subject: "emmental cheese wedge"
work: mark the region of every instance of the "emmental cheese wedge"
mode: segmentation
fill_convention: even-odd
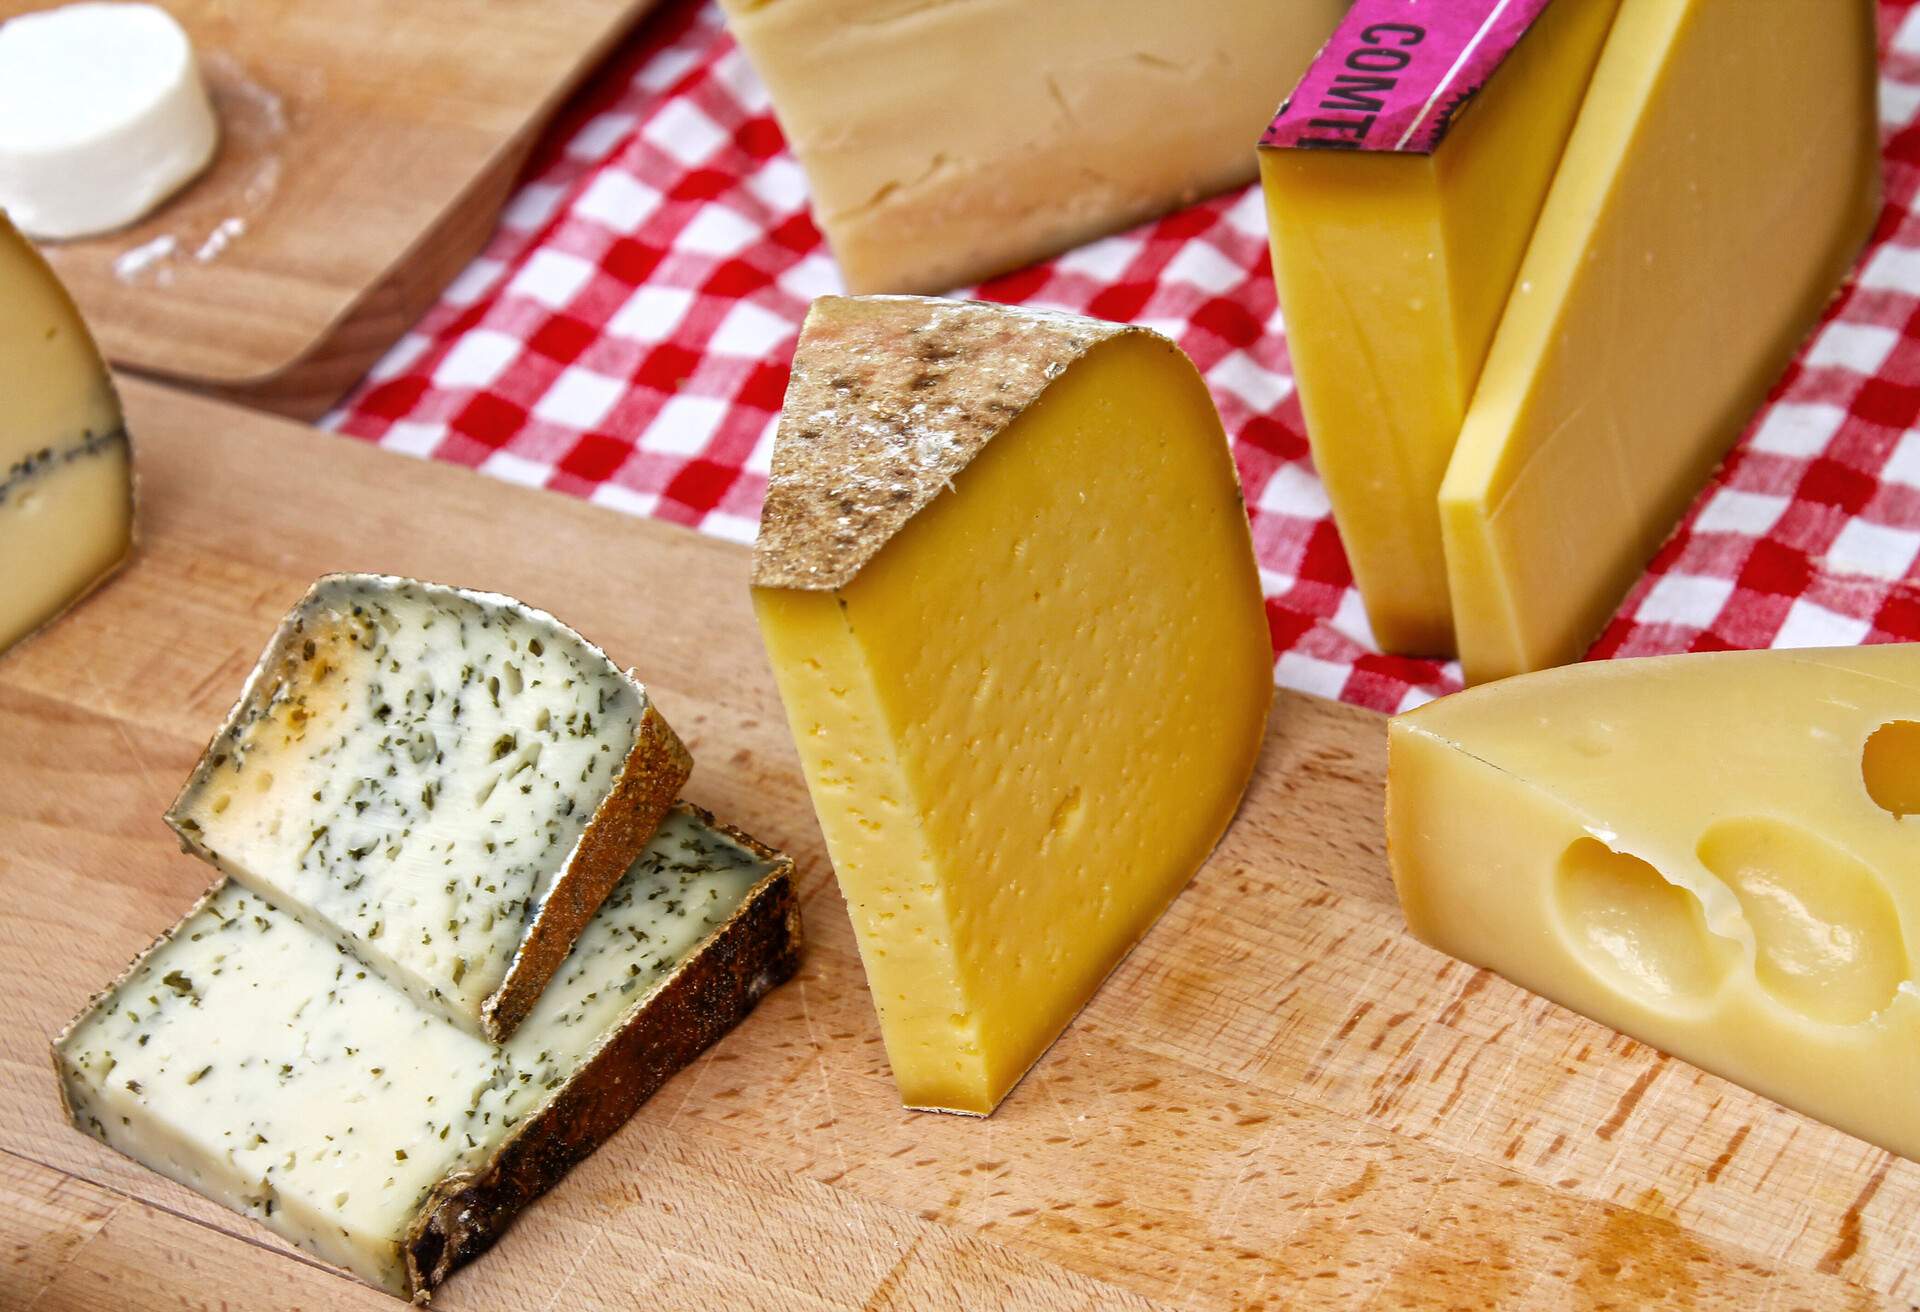
[[[752,568],[756,610],[827,845],[850,910],[900,1095],[912,1107],[985,1114],[993,1109],[1193,875],[1230,821],[1259,751],[1271,694],[1271,654],[1247,521],[1227,443],[1200,376],[1171,342],[1146,330],[1006,307],[910,298],[819,300],[801,332]]]
[[[1760,401],[1847,271],[1879,212],[1874,5],[1868,0],[1775,0],[1760,19],[1752,6],[1718,0],[1623,0],[1500,325],[1439,495],[1458,649],[1469,682],[1570,662],[1585,650]]]
[[[40,256],[0,212],[0,565],[0,652],[47,623],[109,576],[129,554],[133,539],[134,493],[130,445],[117,397],[106,367],[70,297]]]
[[[772,95],[774,111],[811,184],[813,210],[852,292],[943,292],[1034,261],[1253,179],[1252,142],[1280,97],[1333,29],[1349,0],[1209,0],[1171,13],[1160,0],[811,0],[722,0],[730,28]]]
[[[1388,838],[1393,874],[1410,928],[1423,940],[1659,1048],[1884,1147],[1920,1160],[1920,992],[1913,979],[1920,911],[1920,645],[1675,656],[1578,665],[1474,688],[1395,718],[1389,731]]]
[[[638,682],[555,618],[502,596],[382,576],[336,575],[321,579],[283,621],[167,818],[188,850],[344,944],[398,987],[472,1031],[497,1040],[511,1034],[613,884],[648,840],[691,770],[691,758]]]
[[[205,897],[54,1042],[65,1104],[76,1126],[129,1156],[264,1225],[318,1257],[394,1294],[421,1302],[451,1271],[488,1248],[522,1210],[612,1135],[659,1086],[729,1029],[796,967],[801,935],[789,860],[683,804],[609,895],[515,1038],[497,1047],[415,1004],[350,953],[237,883],[225,882]]]
[[[1263,137],[1260,157],[1277,284],[1312,450],[1376,640],[1389,653],[1450,655],[1455,644],[1436,497],[1487,351],[1619,0],[1360,0]]]

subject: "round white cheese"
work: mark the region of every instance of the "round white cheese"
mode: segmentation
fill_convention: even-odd
[[[26,234],[45,240],[104,233],[136,222],[196,176],[212,158],[219,138],[218,124],[186,34],[171,16],[153,4],[78,3],[24,15],[0,24],[0,206]]]

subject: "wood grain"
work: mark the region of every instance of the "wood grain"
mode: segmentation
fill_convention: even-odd
[[[61,1123],[45,1050],[47,1039],[208,881],[208,872],[175,850],[158,817],[280,614],[320,571],[376,568],[513,593],[553,610],[638,669],[697,756],[690,796],[799,857],[810,944],[803,972],[650,1104],[437,1300],[449,1308],[699,1306],[781,1309],[1447,1307],[1865,1308],[1912,1305],[1920,1295],[1919,1169],[1429,951],[1403,933],[1381,851],[1382,721],[1367,712],[1283,693],[1254,790],[1226,842],[1195,883],[995,1116],[982,1122],[899,1109],[853,945],[746,605],[747,556],[739,548],[140,384],[127,394],[145,465],[145,543],[131,568],[68,618],[0,662],[0,988],[0,1223],[7,1304],[44,1308],[242,1306],[261,1287],[308,1308],[392,1305],[291,1254],[272,1235],[119,1157]]]
[[[149,218],[121,233],[44,247],[113,363],[291,414],[315,418],[357,381],[483,246],[541,128],[567,95],[655,0],[186,0],[165,1],[196,42],[224,127],[222,150],[209,172]],[[117,262],[168,237],[179,249],[136,270]],[[229,218],[246,226],[209,259],[198,255]],[[0,19],[53,5],[58,0],[0,0]]]

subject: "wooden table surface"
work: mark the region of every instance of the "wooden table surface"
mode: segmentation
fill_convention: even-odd
[[[165,0],[193,39],[223,124],[222,148],[209,172],[149,217],[123,232],[44,247],[115,365],[235,395],[250,403],[313,419],[347,391],[483,246],[540,130],[569,93],[656,0]],[[0,0],[1,20],[65,0]],[[179,249],[159,259],[150,243],[171,238]],[[230,220],[244,226],[224,241],[216,234]]]
[[[1751,1309],[1907,1306],[1920,1296],[1920,1170],[1424,948],[1404,934],[1384,865],[1380,822],[1383,721],[1363,711],[1282,692],[1252,794],[1223,846],[1184,896],[996,1115],[983,1122],[900,1110],[857,959],[746,602],[747,553],[730,545],[139,384],[126,389],[144,470],[144,544],[133,566],[73,614],[0,662],[0,1213],[0,1306],[16,1309],[394,1308],[393,1301],[296,1255],[272,1235],[74,1132],[59,1117],[48,1038],[209,882],[209,871],[177,851],[159,818],[281,613],[321,571],[370,568],[505,591],[552,610],[640,671],[700,762],[688,795],[799,857],[809,944],[804,968],[435,1299],[446,1308],[1091,1309],[1314,1307],[1714,1307]]]

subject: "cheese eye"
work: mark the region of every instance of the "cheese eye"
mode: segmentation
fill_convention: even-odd
[[[1896,817],[1920,814],[1920,721],[1894,720],[1881,725],[1867,740],[1863,748],[1861,765],[1863,781],[1872,802]]]
[[[1755,940],[1755,971],[1761,985],[1780,1002],[1817,1021],[1849,1025],[1869,1018],[1890,1004],[1898,985],[1909,976],[1909,964],[1898,915],[1879,876],[1866,865],[1805,828],[1769,817],[1724,821],[1709,829],[1698,846],[1699,860],[1735,892]]]
[[[1574,841],[1562,855],[1556,881],[1556,903],[1562,928],[1576,952],[1595,973],[1631,995],[1656,1006],[1699,1004],[1711,995],[1731,964],[1735,945],[1710,934],[1699,899],[1692,892],[1668,881],[1655,867],[1639,857],[1615,851],[1590,836]]]

